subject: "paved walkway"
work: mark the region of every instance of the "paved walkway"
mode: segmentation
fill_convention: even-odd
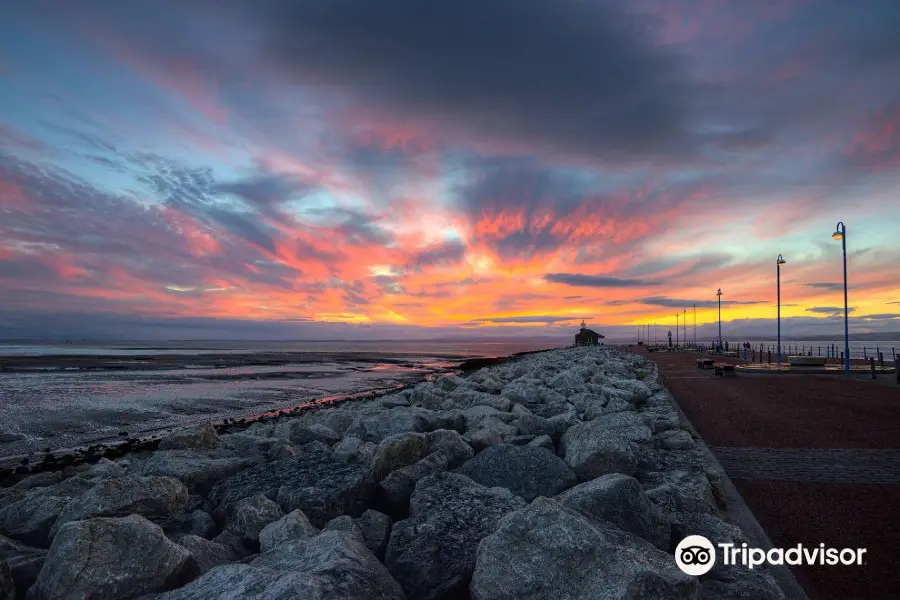
[[[657,363],[665,384],[701,436],[705,440],[776,547],[813,546],[867,548],[867,562],[861,566],[812,566],[791,568],[811,600],[900,599],[900,571],[896,566],[900,552],[900,386],[834,375],[820,376],[740,375],[735,378],[718,378],[696,368],[695,353],[652,353],[647,355]]]

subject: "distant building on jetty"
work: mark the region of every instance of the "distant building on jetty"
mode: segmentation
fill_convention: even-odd
[[[575,336],[575,346],[595,346],[599,344],[599,340],[604,338],[605,336],[587,328],[585,322],[582,320],[580,331]]]

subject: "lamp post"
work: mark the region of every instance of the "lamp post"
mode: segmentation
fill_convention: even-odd
[[[696,304],[693,304],[693,343],[696,349],[696,342],[697,344],[696,335]]]
[[[718,348],[721,352],[722,345],[721,322],[721,300],[722,292],[719,287],[716,294],[718,298]]]
[[[679,334],[680,330],[679,325],[679,313],[676,313],[676,348],[678,347],[679,343]]]
[[[845,375],[849,376],[851,373],[851,364],[849,344],[848,301],[847,267],[846,244],[846,228],[843,222],[838,222],[835,232],[832,234],[832,238],[842,242],[843,263],[844,305],[845,313]]]
[[[787,264],[780,253],[776,259],[777,282],[777,363],[779,370],[781,367],[782,360],[781,353],[781,334],[780,311],[780,269],[782,265]]]
[[[686,309],[687,308],[683,309],[682,320],[682,324],[684,333],[683,338],[685,345],[687,345],[686,314]]]

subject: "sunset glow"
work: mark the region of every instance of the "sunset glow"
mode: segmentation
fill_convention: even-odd
[[[733,328],[774,335],[776,256],[783,254],[781,317],[787,334],[842,332],[841,245],[830,237],[838,220],[847,224],[852,331],[900,331],[900,52],[898,12],[894,3],[793,0],[776,3],[650,0],[586,3],[484,0],[449,3],[430,16],[410,0],[341,2],[315,11],[308,2],[17,1],[0,28],[0,337],[101,335],[128,338],[146,335],[148,328],[190,324],[188,337],[253,335],[246,321],[283,323],[285,335],[389,337],[466,329],[481,334],[573,333],[583,318],[600,331],[630,335],[639,324],[675,324],[675,313],[686,308],[701,328],[718,320],[715,289],[723,288],[722,319]],[[308,51],[297,41],[315,31],[323,33],[322,46]],[[437,35],[446,22],[467,23],[465,34]],[[160,336],[180,337],[172,327]]]

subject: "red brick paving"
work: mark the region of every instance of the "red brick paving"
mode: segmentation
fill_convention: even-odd
[[[647,353],[658,365],[666,385],[706,443],[711,446],[789,448],[900,448],[900,385],[879,385],[861,378],[848,379],[840,375],[816,376],[794,375],[775,376],[738,374],[737,378],[721,378],[696,368],[695,353]],[[733,482],[776,547],[787,547],[801,543],[808,546],[865,547],[868,562],[861,567],[845,566],[791,567],[811,600],[899,599],[900,589],[900,485],[829,483],[737,479]],[[742,362],[716,358],[725,362]]]

